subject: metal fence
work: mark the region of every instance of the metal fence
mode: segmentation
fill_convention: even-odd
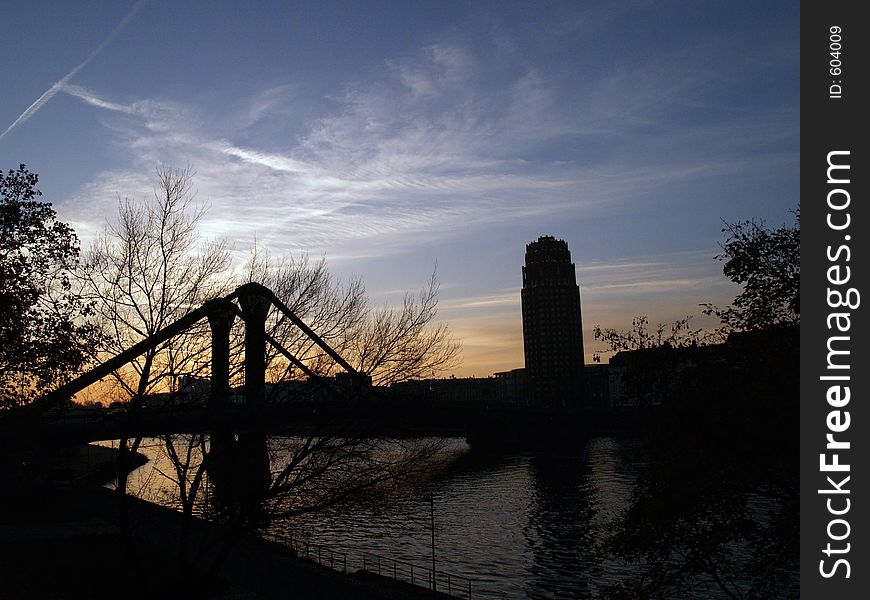
[[[439,591],[448,595],[471,599],[472,589],[472,580],[466,577],[432,569],[411,563],[397,560],[368,552],[362,552],[363,570],[402,581]]]
[[[295,553],[297,557],[312,561],[316,563],[344,573],[348,572],[348,552],[337,551],[327,546],[311,543],[291,534],[277,534],[264,532],[260,534],[265,538],[282,544],[291,548]]]
[[[309,560],[343,573],[347,573],[349,568],[353,570],[361,570],[437,591],[452,596],[472,600],[472,579],[440,570],[434,571],[430,568],[404,561],[397,560],[370,552],[353,553],[336,550],[324,545],[311,543],[295,535],[285,534],[264,533],[263,537],[280,543],[293,549],[297,557]]]

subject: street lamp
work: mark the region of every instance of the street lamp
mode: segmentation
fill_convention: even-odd
[[[435,535],[434,512],[434,492],[429,494],[430,508],[431,541],[432,565],[432,586],[433,596],[436,592],[435,549]]]

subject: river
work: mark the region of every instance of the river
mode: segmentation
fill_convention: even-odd
[[[314,542],[351,550],[354,556],[365,550],[424,566],[431,565],[431,535],[429,493],[434,494],[436,569],[472,578],[475,598],[569,598],[597,596],[596,587],[625,574],[625,566],[602,557],[595,550],[612,520],[627,507],[634,483],[645,458],[641,443],[602,437],[579,443],[575,452],[489,454],[471,450],[457,439],[451,446],[458,455],[450,467],[428,483],[399,493],[384,509],[350,502],[325,513],[301,517],[294,524]]]
[[[444,450],[449,465],[422,482],[395,490],[384,502],[348,501],[329,510],[271,524],[270,533],[293,533],[309,542],[347,553],[349,569],[361,568],[363,551],[422,567],[431,567],[432,553],[431,519],[434,515],[436,570],[447,574],[470,578],[474,597],[517,599],[596,597],[598,587],[627,574],[628,567],[597,552],[611,522],[628,506],[632,489],[646,458],[641,442],[633,440],[596,438],[577,442],[576,449],[544,452],[489,453],[470,448],[460,439],[445,440]],[[170,472],[160,455],[158,441],[143,444],[145,453],[154,460],[132,475],[129,490],[146,499],[168,503],[172,487],[160,474]]]

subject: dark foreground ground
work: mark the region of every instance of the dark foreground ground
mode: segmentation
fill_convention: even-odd
[[[116,496],[99,485],[113,467],[112,450],[90,446],[69,452],[65,459],[53,465],[51,477],[14,491],[14,483],[7,479],[0,497],[0,599],[73,599],[134,598],[163,599],[188,598],[253,599],[357,599],[361,600],[434,598],[432,591],[363,572],[343,574],[302,559],[280,544],[249,537],[234,544],[217,577],[209,577],[195,569],[180,570],[177,552],[181,520],[175,511],[129,498],[130,521],[135,534],[133,544],[126,544],[120,533]],[[193,543],[207,552],[215,530],[201,521],[194,526]]]

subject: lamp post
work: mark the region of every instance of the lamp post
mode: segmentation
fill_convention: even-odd
[[[432,587],[433,595],[437,593],[436,590],[435,551],[435,535],[434,512],[434,492],[429,494],[430,508],[431,541],[432,565]]]

